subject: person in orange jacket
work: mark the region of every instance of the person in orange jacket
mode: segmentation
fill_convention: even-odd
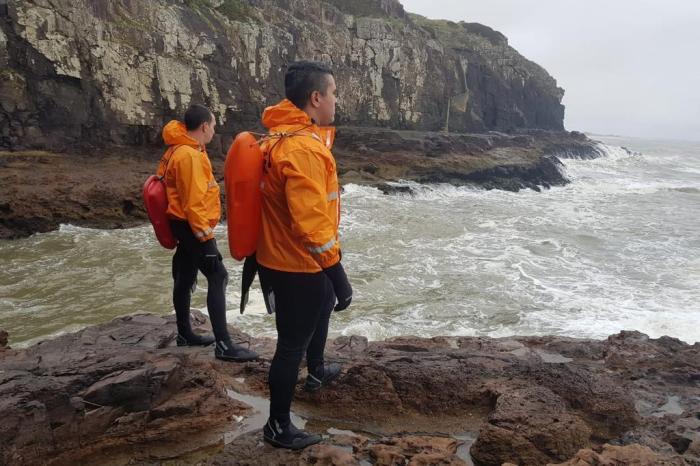
[[[232,342],[227,329],[225,291],[228,280],[228,274],[218,250],[214,236],[214,229],[220,218],[220,189],[213,175],[212,167],[205,148],[214,136],[216,122],[213,114],[207,107],[195,104],[186,111],[183,122],[175,120],[169,122],[163,129],[163,139],[169,147],[162,159],[157,174],[164,177],[168,202],[167,213],[172,231],[178,243],[172,263],[172,272],[174,281],[173,300],[176,314],[178,331],[177,346],[207,346],[215,342],[215,357],[227,361],[249,361],[257,358],[257,354]],[[206,276],[208,282],[207,295],[207,307],[215,337],[195,334],[191,328],[190,317],[191,290],[195,287],[198,270]]]
[[[340,373],[340,365],[323,362],[331,310],[339,311],[348,307],[352,298],[352,289],[342,266],[338,229],[340,217],[340,196],[335,161],[331,149],[335,129],[325,127],[334,121],[336,100],[336,85],[332,71],[321,63],[302,61],[290,64],[285,76],[286,99],[264,111],[262,120],[270,134],[261,147],[266,156],[262,184],[262,224],[256,254],[262,288],[268,310],[274,312],[278,339],[269,374],[270,402],[270,416],[263,430],[264,440],[276,447],[300,449],[320,441],[322,437],[300,430],[291,423],[290,409],[302,357],[306,356],[308,375],[305,384],[306,391],[316,391],[338,377]]]

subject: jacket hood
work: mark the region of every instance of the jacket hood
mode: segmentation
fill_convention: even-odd
[[[166,145],[172,145],[183,144],[195,147],[199,147],[199,142],[187,134],[187,130],[185,125],[183,122],[176,120],[172,120],[167,123],[163,129],[162,134],[163,139]]]
[[[270,130],[278,126],[301,125],[307,126],[314,124],[307,113],[297,107],[289,99],[285,99],[273,106],[267,107],[264,111],[262,117],[262,122],[264,126]]]

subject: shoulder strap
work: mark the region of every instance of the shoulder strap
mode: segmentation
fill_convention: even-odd
[[[165,162],[165,169],[161,178],[163,180],[165,180],[165,176],[166,176],[169,165],[170,162],[173,157],[176,150],[184,144],[177,144],[179,145],[172,146],[164,155],[161,159],[160,162],[161,164]],[[170,156],[169,156],[166,161],[165,159],[168,154],[170,154]]]

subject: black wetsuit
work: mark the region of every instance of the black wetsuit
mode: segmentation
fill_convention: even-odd
[[[328,331],[330,315],[336,300],[332,284],[324,272],[304,273],[282,272],[259,266],[260,279],[268,307],[275,312],[275,320],[278,336],[276,351],[270,367],[269,377],[270,399],[270,417],[283,425],[290,423],[290,410],[302,357],[306,354],[307,367],[312,370],[324,365],[324,352]]]
[[[184,221],[171,220],[170,224],[174,235],[179,242],[172,263],[172,270],[174,282],[173,301],[177,318],[178,333],[184,337],[188,337],[192,332],[190,321],[190,305],[192,288],[195,282],[198,270],[204,274],[208,281],[207,294],[207,307],[214,335],[217,341],[229,341],[229,336],[226,324],[226,310],[225,291],[228,280],[228,274],[219,253],[219,260],[214,262],[214,267],[207,267],[202,259],[202,244],[195,237],[188,223]]]

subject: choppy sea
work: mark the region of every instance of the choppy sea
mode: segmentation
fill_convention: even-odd
[[[412,185],[415,195],[384,195],[373,187],[344,185],[341,233],[344,264],[355,289],[353,304],[348,310],[335,314],[330,328],[333,335],[359,334],[375,340],[400,335],[557,335],[602,338],[622,330],[638,330],[654,337],[668,335],[692,343],[700,340],[700,142],[663,141],[595,136],[606,155],[596,160],[563,160],[570,185],[537,192],[526,190],[517,193],[444,185]],[[170,252],[158,247],[149,226],[123,230],[97,230],[65,225],[58,231],[0,243],[0,326],[10,333],[10,345],[21,347],[47,337],[136,312],[171,313]],[[238,315],[241,266],[227,255],[225,228],[218,228],[219,244],[224,251],[231,278],[228,290],[229,322],[254,335],[275,335],[274,320],[265,313],[259,288],[254,289],[247,314]],[[193,298],[193,307],[206,310],[205,278],[200,276],[200,286]]]

